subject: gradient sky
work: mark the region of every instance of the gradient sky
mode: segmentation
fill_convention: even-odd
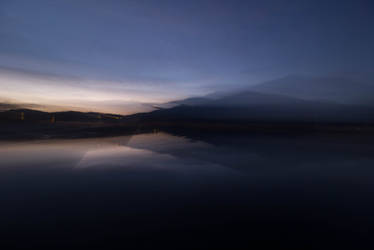
[[[207,94],[212,92],[240,88],[289,74],[304,74],[319,75],[341,72],[372,72],[374,63],[374,0],[283,0],[240,1],[200,0],[181,1],[177,0],[133,0],[0,0],[0,101],[30,103],[51,107],[121,113],[125,114],[150,109],[150,104],[165,102],[186,97]]]

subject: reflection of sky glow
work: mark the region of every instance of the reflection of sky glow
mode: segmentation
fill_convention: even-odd
[[[148,150],[136,149],[124,146],[114,146],[112,147],[107,147],[96,150],[89,151],[85,153],[81,160],[77,165],[77,168],[102,167],[107,168],[111,166],[120,167],[135,167],[141,163],[147,162],[153,167],[155,167],[155,162],[159,162],[161,160],[166,160],[172,158],[172,157],[164,155],[160,156],[149,151]],[[161,164],[157,164],[157,167],[164,167],[167,165]],[[156,157],[157,161],[154,161]]]
[[[219,164],[207,162],[199,159],[187,160],[167,152],[160,152],[150,149],[143,149],[141,145],[147,145],[158,148],[157,145],[164,150],[171,149],[198,150],[204,148],[209,149],[208,145],[198,142],[191,142],[186,139],[162,133],[150,134],[120,137],[87,139],[63,140],[52,140],[28,142],[3,142],[0,146],[0,167],[21,167],[44,166],[50,168],[73,168],[77,170],[92,169],[120,169],[132,172],[141,172],[146,171],[187,175],[200,175],[205,176],[210,175],[219,176],[236,175],[236,172]],[[162,140],[162,145],[158,144]]]

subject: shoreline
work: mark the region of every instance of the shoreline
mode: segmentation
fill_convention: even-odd
[[[335,135],[339,136],[350,135],[374,135],[374,125],[370,124],[351,124],[293,123],[281,123],[239,122],[223,122],[195,121],[181,121],[159,122],[126,122],[113,124],[99,123],[63,122],[52,124],[40,122],[38,123],[24,123],[20,122],[12,123],[7,122],[0,123],[0,140],[17,140],[40,139],[63,139],[86,138],[115,136],[126,135],[132,135],[144,133],[163,132],[175,134],[195,134],[199,133],[208,134],[217,134],[221,133],[228,134],[252,134],[307,135]]]

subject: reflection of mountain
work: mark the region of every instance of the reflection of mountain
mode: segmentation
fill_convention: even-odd
[[[329,162],[335,167],[341,171],[346,170],[345,167],[353,166],[356,158],[369,159],[373,156],[374,149],[371,142],[373,138],[365,137],[355,137],[349,136],[341,137],[297,136],[292,137],[279,135],[226,135],[221,133],[215,134],[192,134],[184,133],[176,136],[174,135],[161,133],[157,134],[138,135],[133,137],[128,145],[129,147],[148,150],[163,154],[169,154],[186,160],[197,160],[231,168],[243,170],[254,174],[259,173],[269,175],[269,170],[276,175],[292,169],[299,169],[308,171],[307,166],[318,170],[318,166],[322,166]]]
[[[108,148],[128,148],[126,146],[132,136],[120,136],[122,137],[117,137],[85,139],[63,140],[43,140],[28,142],[6,142],[0,145],[0,167],[7,166],[7,167],[25,164],[29,166],[30,162],[39,167],[42,166],[69,167],[78,165],[89,152],[96,152]]]

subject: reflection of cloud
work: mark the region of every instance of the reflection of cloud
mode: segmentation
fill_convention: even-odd
[[[189,141],[180,137],[177,137],[166,134],[150,134],[149,136],[143,135],[128,136],[108,138],[74,139],[64,140],[50,140],[19,142],[0,142],[0,167],[26,167],[35,166],[39,168],[45,168],[52,169],[57,167],[81,169],[120,169],[134,173],[138,173],[142,175],[147,172],[153,174],[167,174],[178,175],[182,177],[206,178],[208,176],[221,176],[225,178],[239,174],[237,172],[218,163],[210,162],[205,159],[202,160],[197,157],[192,157],[191,152],[201,151],[205,147],[201,143]],[[161,153],[154,148],[148,149],[142,149],[133,147],[129,142],[132,137],[135,143],[153,144],[155,147],[158,140],[163,139],[165,144]],[[182,157],[173,151],[174,147],[184,152],[189,151],[190,157]]]
[[[29,141],[21,142],[12,142],[0,141],[0,167],[7,166],[27,165],[30,163],[41,166],[52,167],[61,166],[70,168],[73,167],[80,162],[87,152],[93,152],[108,148],[119,147],[126,147],[132,136],[123,136],[119,137],[97,138],[82,139],[54,140]]]
[[[157,163],[161,160],[167,160],[171,156],[162,155],[162,156],[152,153],[152,151],[137,149],[132,148],[123,146],[115,146],[111,147],[107,147],[96,150],[90,151],[85,154],[75,168],[101,167],[123,167],[132,168],[138,166],[142,163],[148,167],[156,168],[164,167],[165,165]],[[155,163],[155,158],[158,160]]]
[[[111,145],[107,145],[98,149],[86,152],[79,163],[74,167],[77,169],[91,169],[89,168],[100,169],[119,168],[134,173],[138,173],[151,172],[155,174],[158,173],[166,173],[182,175],[195,176],[200,178],[213,175],[217,176],[221,175],[227,177],[238,174],[236,171],[217,164],[198,160],[199,159],[190,160],[172,155],[167,152],[162,153],[148,150],[146,149],[138,149],[125,146]],[[160,139],[154,134],[152,139],[152,135],[146,139],[153,140]],[[174,141],[182,138],[173,138],[173,136],[168,135]],[[177,143],[183,143],[183,140]],[[134,136],[131,138],[135,138],[138,136]]]

